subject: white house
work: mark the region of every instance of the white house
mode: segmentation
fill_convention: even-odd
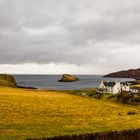
[[[131,87],[130,90],[131,93],[140,93],[140,87]]]
[[[114,82],[110,81],[101,81],[101,83],[99,87],[98,89],[97,87],[97,92],[102,93],[111,93],[115,94],[120,93],[123,91],[129,91],[130,89],[130,83],[125,82],[121,82],[113,81]]]

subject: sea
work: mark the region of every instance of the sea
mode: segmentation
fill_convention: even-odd
[[[72,82],[61,82],[57,81],[60,80],[62,76],[63,75],[14,75],[15,79],[16,79],[17,83],[19,86],[30,87],[34,87],[40,89],[57,90],[75,90],[89,88],[94,88],[99,87],[100,84],[102,80],[107,81],[131,81],[134,79],[122,78],[108,78],[104,77],[101,75],[73,75],[80,79],[80,81]]]

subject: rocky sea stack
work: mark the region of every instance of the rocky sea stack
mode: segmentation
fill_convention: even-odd
[[[63,74],[62,79],[59,80],[59,82],[72,82],[79,81],[79,78],[76,77],[69,74]]]
[[[0,74],[0,86],[14,87],[17,87],[17,84],[15,79],[12,75],[4,74]]]

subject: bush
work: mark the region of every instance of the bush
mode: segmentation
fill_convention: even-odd
[[[135,115],[137,113],[134,111],[130,111],[126,114],[129,115]]]
[[[140,103],[140,97],[134,97],[133,101],[137,103]]]
[[[131,104],[133,102],[134,98],[134,96],[129,94],[125,92],[118,94],[117,97],[117,101],[118,101],[125,104]]]

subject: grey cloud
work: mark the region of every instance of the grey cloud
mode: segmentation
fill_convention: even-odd
[[[51,62],[58,63],[64,63],[80,65],[93,65],[96,67],[122,67],[129,62],[128,66],[139,66],[136,62],[139,58],[139,51],[140,53],[139,44],[140,44],[138,35],[140,34],[140,6],[140,2],[137,0],[129,1],[125,0],[123,1],[119,0],[114,2],[113,0],[109,0],[106,2],[102,0],[97,1],[93,0],[82,1],[80,0],[74,1],[76,0],[67,1],[69,0],[40,0],[42,1],[34,0],[0,0],[0,7],[2,11],[0,14],[0,64],[12,64],[35,63],[46,64]]]

